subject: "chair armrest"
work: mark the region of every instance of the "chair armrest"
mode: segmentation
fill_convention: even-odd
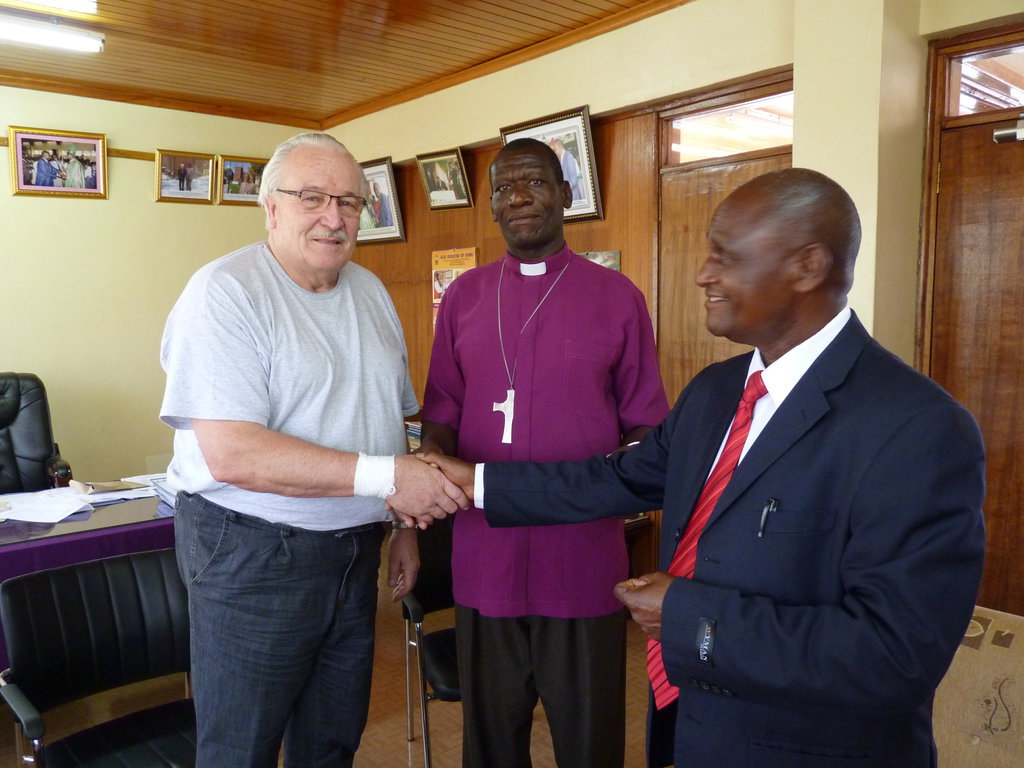
[[[54,444],[54,455],[47,460],[45,469],[50,488],[67,487],[72,477],[72,471],[69,463],[60,456],[58,445]]]
[[[42,738],[45,729],[41,714],[16,684],[7,682],[0,678],[0,695],[20,724],[26,737],[32,740],[37,740]]]
[[[422,623],[424,619],[424,612],[421,604],[414,594],[408,593],[402,599],[404,617],[416,623]]]

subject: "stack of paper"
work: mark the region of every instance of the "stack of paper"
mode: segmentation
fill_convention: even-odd
[[[127,482],[134,482],[145,483],[151,486],[155,494],[161,501],[174,508],[176,492],[167,485],[167,473],[157,473],[159,474],[140,475],[122,479]]]
[[[92,505],[82,500],[82,496],[69,488],[56,488],[33,493],[6,494],[0,497],[0,520],[8,519],[42,523],[55,523],[77,512],[84,510],[89,511],[93,509]]]

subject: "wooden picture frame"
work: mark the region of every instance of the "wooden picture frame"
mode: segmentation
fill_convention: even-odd
[[[360,226],[357,236],[357,242],[374,242],[405,241],[405,236],[403,220],[398,199],[391,156],[360,163],[370,188],[370,195],[360,220]]]
[[[604,219],[596,167],[588,105],[579,107],[510,126],[500,129],[503,146],[516,138],[533,138],[548,144],[558,155],[562,165],[563,173],[573,190],[573,205],[565,211],[564,220],[568,222]]]
[[[226,205],[257,206],[263,171],[270,159],[222,155],[217,154],[216,159],[216,203]]]
[[[107,198],[106,134],[9,126],[8,142],[13,194],[56,197]]]
[[[426,155],[416,155],[416,161],[427,197],[428,205],[432,211],[455,208],[471,208],[473,204],[470,187],[460,148],[455,148]]]
[[[155,153],[155,199],[159,202],[174,202],[200,204],[212,204],[214,200],[214,191],[216,183],[215,162],[215,155],[172,150],[157,149]]]

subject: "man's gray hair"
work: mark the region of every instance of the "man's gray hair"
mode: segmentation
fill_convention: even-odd
[[[301,146],[312,146],[337,152],[344,155],[359,169],[360,177],[360,195],[367,200],[370,195],[369,185],[358,163],[354,157],[340,141],[328,134],[320,132],[307,132],[295,136],[280,144],[276,149],[264,169],[258,199],[258,203],[265,208],[270,196],[278,186],[278,179],[284,162],[290,152]]]

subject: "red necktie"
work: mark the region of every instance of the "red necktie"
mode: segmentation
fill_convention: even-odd
[[[668,572],[675,577],[692,578],[695,569],[697,545],[701,534],[737,465],[749,431],[755,402],[767,392],[760,371],[756,371],[750,377],[743,393],[722,452],[702,490],[690,519],[670,564]],[[668,683],[660,643],[650,637],[648,643],[647,666],[657,709],[661,709],[676,700],[679,693],[678,688]]]

